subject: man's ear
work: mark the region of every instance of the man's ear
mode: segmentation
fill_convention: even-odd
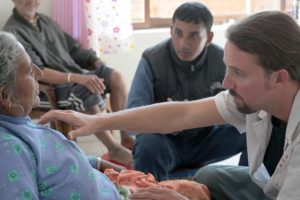
[[[272,73],[271,76],[271,80],[274,85],[279,85],[277,84],[281,85],[286,84],[290,79],[290,77],[288,71],[285,69],[281,69],[277,71]]]
[[[206,46],[209,46],[211,43],[213,39],[214,33],[211,31],[207,33],[207,41]]]

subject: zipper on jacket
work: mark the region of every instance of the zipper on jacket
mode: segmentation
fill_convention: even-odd
[[[195,66],[193,65],[191,65],[191,71],[194,72],[195,70]]]

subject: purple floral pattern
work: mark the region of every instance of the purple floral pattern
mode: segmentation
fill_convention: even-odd
[[[84,4],[85,8],[86,18],[87,34],[89,46],[95,50],[100,54],[109,54],[127,51],[136,48],[132,40],[131,10],[131,0],[85,0]]]

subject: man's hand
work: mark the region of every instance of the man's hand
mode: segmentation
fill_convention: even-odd
[[[105,64],[99,57],[94,63],[94,69],[96,69],[100,67]]]
[[[76,137],[81,136],[94,134],[98,129],[95,127],[99,127],[99,123],[97,123],[97,119],[98,119],[100,114],[96,115],[89,115],[70,110],[52,110],[41,116],[41,117],[38,122],[38,123],[43,124],[45,124],[49,122],[49,121],[58,120],[65,122],[71,125],[76,129],[74,130],[73,130],[69,133],[68,134],[69,139],[70,139],[74,140]]]
[[[185,197],[175,191],[165,188],[155,188],[154,187],[150,188],[140,189],[133,193],[129,198],[132,200],[187,200],[189,199]]]
[[[84,86],[90,91],[94,94],[102,95],[104,92],[106,88],[106,87],[104,84],[104,79],[100,78],[99,77],[95,75],[81,74],[72,74],[71,82],[76,83],[80,85]]]

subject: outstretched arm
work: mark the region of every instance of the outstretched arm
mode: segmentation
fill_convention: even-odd
[[[56,110],[50,111],[41,117],[39,122],[42,124],[49,122],[51,120],[61,120],[74,126],[76,130],[70,132],[73,137],[92,134],[100,130],[123,130],[144,133],[158,132],[161,133],[169,133],[185,129],[208,126],[215,124],[220,124],[224,122],[216,108],[214,98],[207,98],[199,100],[186,102],[169,102],[156,104],[112,113],[102,113],[95,115],[88,115],[72,111],[64,111]]]

